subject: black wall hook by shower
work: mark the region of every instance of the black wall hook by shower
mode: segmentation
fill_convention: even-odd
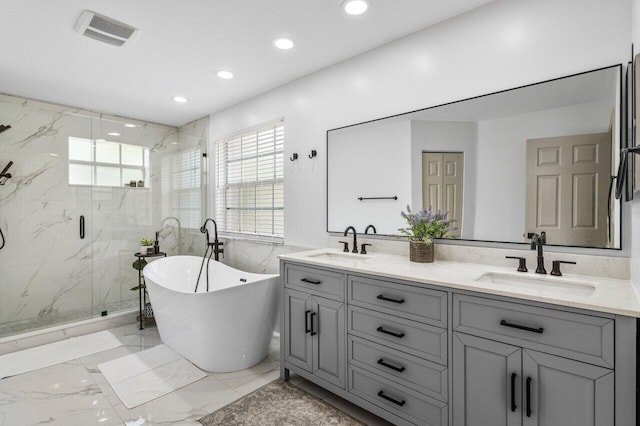
[[[292,157],[290,157],[290,161],[294,161],[298,159],[298,155],[297,153],[293,153]]]
[[[311,154],[307,156],[311,159],[317,156],[317,151],[315,150],[311,150]]]

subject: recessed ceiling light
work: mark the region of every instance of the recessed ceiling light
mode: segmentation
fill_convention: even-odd
[[[106,142],[106,140],[104,139],[96,139],[96,142]]]
[[[177,145],[179,143],[177,142],[171,142],[171,144],[173,144]]]
[[[216,73],[217,76],[222,79],[232,79],[234,76],[235,75],[231,72],[227,70],[218,70]]]
[[[291,39],[284,37],[281,37],[274,39],[272,43],[277,48],[283,50],[288,50],[294,47],[294,43]]]
[[[367,1],[363,0],[347,0],[343,2],[342,7],[344,8],[345,12],[351,15],[358,15],[362,14],[367,11],[369,5]]]
[[[60,154],[53,153],[49,153],[50,156],[54,157],[58,157],[59,155]]]
[[[128,123],[124,125],[125,127],[130,128],[134,128],[137,126],[134,124]]]
[[[180,103],[185,103],[189,101],[184,97],[180,96],[175,96],[171,99],[173,99],[173,101]]]
[[[120,136],[121,134],[117,132],[110,132],[106,134],[109,136]]]

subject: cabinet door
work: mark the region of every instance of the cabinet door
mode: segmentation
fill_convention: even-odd
[[[306,293],[285,288],[284,306],[285,312],[285,330],[284,334],[285,340],[285,360],[290,363],[311,372],[312,368],[313,349],[310,328],[310,315],[312,308],[312,296]]]
[[[314,315],[313,322],[313,374],[331,383],[344,389],[346,385],[346,370],[345,365],[347,356],[345,350],[345,318],[344,303],[315,296],[312,303]]]
[[[613,370],[559,357],[525,349],[523,353],[523,426],[610,426],[614,424],[614,374]]]
[[[522,348],[460,333],[453,333],[453,426],[518,426],[522,425],[521,382],[521,366]]]

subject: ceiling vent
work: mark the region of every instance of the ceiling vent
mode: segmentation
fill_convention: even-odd
[[[80,16],[75,26],[75,30],[80,34],[111,45],[118,46],[122,46],[127,42],[135,38],[139,30],[131,26],[106,16],[98,14],[92,11],[84,10]]]

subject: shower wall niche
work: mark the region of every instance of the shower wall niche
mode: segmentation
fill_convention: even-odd
[[[137,284],[137,271],[132,267],[141,237],[154,238],[156,230],[160,233],[162,250],[172,255],[203,252],[197,230],[202,217],[206,165],[202,158],[208,132],[208,117],[178,128],[122,118],[6,95],[0,95],[0,123],[12,126],[0,135],[0,167],[13,160],[12,176],[0,189],[0,226],[7,243],[0,251],[0,338],[52,325],[100,316],[105,311],[109,314],[137,307],[137,293],[129,290]]]

